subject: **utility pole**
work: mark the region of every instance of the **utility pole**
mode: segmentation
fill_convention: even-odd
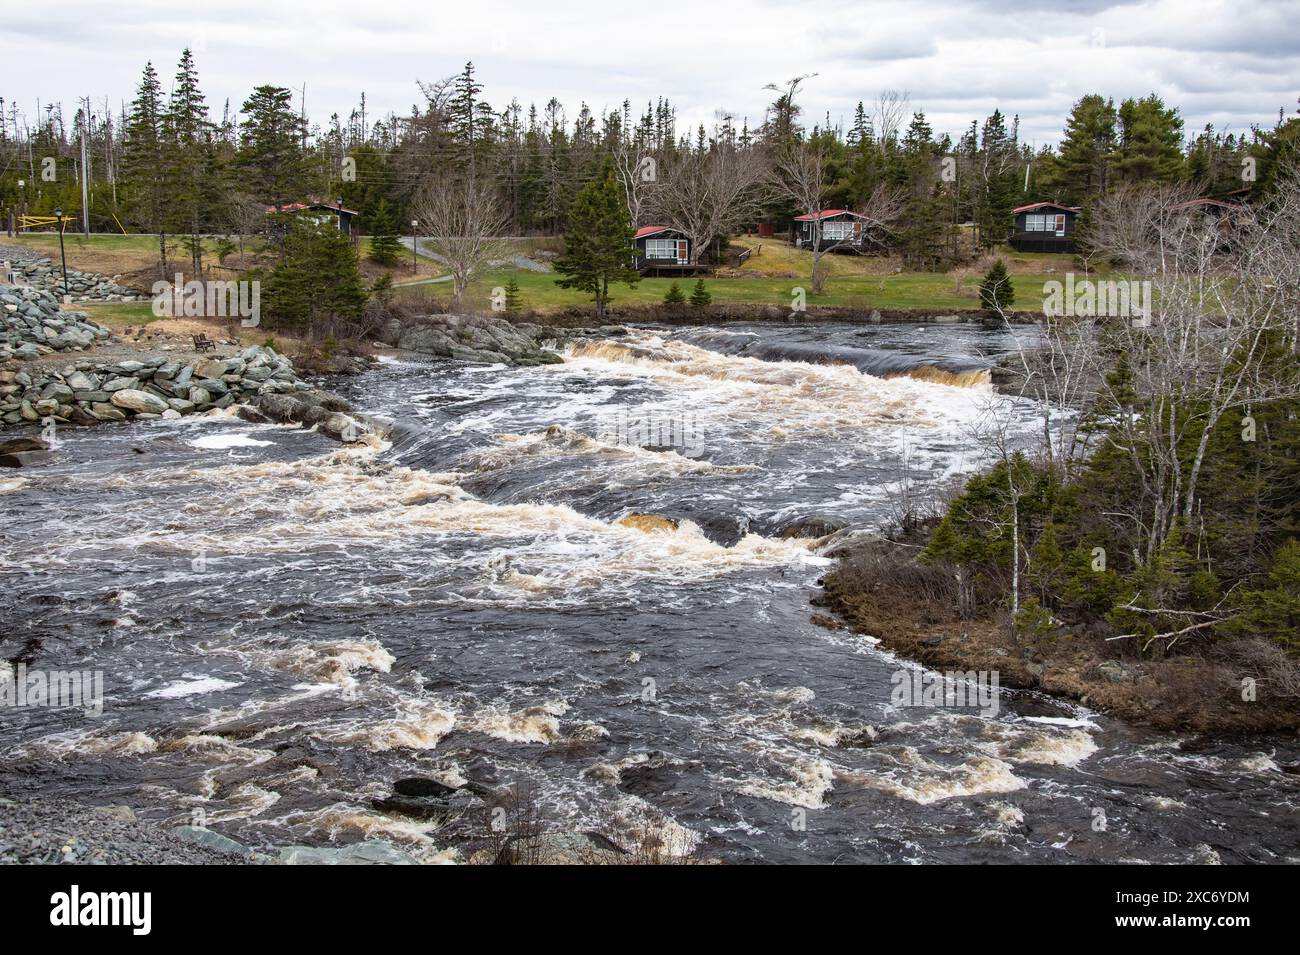
[[[81,143],[80,147],[81,157],[81,180],[83,233],[89,237],[89,210],[88,185],[89,169],[87,157],[87,144],[89,125],[90,98],[85,96],[82,115]]]

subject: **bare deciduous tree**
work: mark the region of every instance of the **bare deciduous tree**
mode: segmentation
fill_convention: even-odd
[[[806,215],[816,216],[825,211],[828,186],[825,154],[814,144],[802,144],[778,156],[768,181],[775,194],[794,203]],[[866,202],[855,212],[862,217],[861,232],[829,243],[823,241],[824,221],[820,218],[810,219],[811,295],[824,294],[825,277],[822,261],[826,253],[839,249],[860,249],[862,241],[873,231],[883,231],[899,217],[905,204],[905,197],[901,190],[881,184],[876,188]]]
[[[509,214],[500,199],[493,182],[463,174],[444,173],[426,181],[413,207],[428,246],[444,262],[451,274],[454,305],[459,308],[467,285],[492,261],[508,254],[508,247],[499,237],[504,233]]]
[[[659,182],[651,197],[652,215],[662,224],[683,232],[690,240],[691,264],[697,263],[701,254],[715,237],[729,235],[757,214],[762,196],[762,186],[769,176],[765,153],[757,149],[738,150],[728,145],[719,144],[702,153],[690,152],[660,164],[658,171]]]

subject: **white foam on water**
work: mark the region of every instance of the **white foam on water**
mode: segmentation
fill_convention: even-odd
[[[108,732],[92,730],[79,730],[53,734],[22,744],[10,751],[11,755],[28,757],[39,756],[62,760],[70,760],[103,756],[131,756],[156,752],[159,747],[157,740],[144,732]]]
[[[373,714],[346,722],[340,726],[315,731],[311,734],[333,742],[361,744],[374,753],[396,749],[431,750],[456,726],[456,715],[451,709],[430,700],[406,698],[394,703],[392,716],[378,717]]]
[[[270,446],[273,442],[253,438],[247,434],[227,433],[226,434],[206,435],[193,440],[188,443],[194,447],[209,450],[221,450],[235,448]]]
[[[825,807],[825,796],[833,789],[835,773],[831,765],[823,760],[801,755],[787,757],[782,768],[788,779],[782,780],[770,778],[752,777],[739,783],[737,792],[808,809],[821,809]]]
[[[568,712],[569,706],[565,701],[551,701],[546,703],[512,711],[503,707],[487,707],[472,716],[467,722],[467,727],[508,742],[550,744],[563,739],[558,718]]]
[[[948,799],[978,795],[1007,793],[1025,789],[1027,782],[1016,776],[1007,762],[988,756],[974,756],[954,766],[945,766],[923,756],[912,746],[903,746],[872,751],[882,757],[883,763],[879,770],[847,771],[842,774],[845,779],[921,805],[927,805]]]
[[[243,684],[212,677],[201,677],[177,681],[165,687],[144,694],[145,697],[171,699],[188,697],[236,687]]]

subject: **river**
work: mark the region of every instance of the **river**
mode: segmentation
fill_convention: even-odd
[[[68,796],[131,807],[166,825],[198,820],[251,846],[389,839],[426,861],[464,860],[485,837],[482,813],[435,824],[380,811],[372,803],[402,776],[528,788],[537,809],[555,829],[597,828],[626,845],[650,834],[666,851],[743,862],[1294,862],[1300,859],[1295,740],[1267,737],[1217,741],[1152,733],[1031,692],[1003,690],[998,715],[891,703],[891,675],[910,666],[859,636],[814,624],[809,599],[830,563],[809,540],[782,536],[796,526],[870,530],[890,518],[901,497],[951,482],[980,464],[976,434],[993,417],[1018,434],[1039,427],[1034,404],[994,393],[983,367],[1018,345],[1010,333],[960,326],[840,325],[635,330],[625,338],[566,345],[564,364],[523,369],[399,361],[331,386],[394,426],[387,440],[342,447],[311,431],[220,415],[62,432],[53,465],[0,477],[0,651],[35,668],[103,670],[107,699],[102,716],[35,706],[0,713],[0,794]]]

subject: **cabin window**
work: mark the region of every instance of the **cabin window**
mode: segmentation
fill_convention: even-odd
[[[678,240],[667,238],[648,239],[646,243],[646,255],[647,259],[674,260],[678,258]],[[680,244],[685,245],[684,239]]]
[[[1066,216],[1063,212],[1058,214],[1026,214],[1024,232],[1054,232],[1059,235],[1064,235],[1066,220]]]
[[[822,232],[822,236],[824,240],[835,241],[840,241],[851,238],[853,234],[853,223],[849,221],[832,221],[823,223]]]

